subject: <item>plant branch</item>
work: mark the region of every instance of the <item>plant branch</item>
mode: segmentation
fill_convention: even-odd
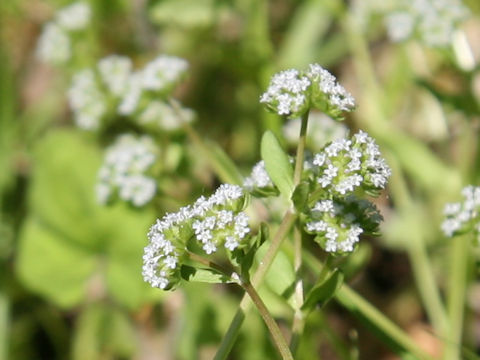
[[[293,360],[293,357],[285,340],[277,324],[270,314],[268,310],[256,291],[252,284],[248,282],[241,283],[241,285],[248,294],[253,302],[256,306],[258,310],[269,330],[272,337],[274,343],[281,355],[283,360]]]

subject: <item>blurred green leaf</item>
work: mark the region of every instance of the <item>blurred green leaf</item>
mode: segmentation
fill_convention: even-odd
[[[35,160],[29,197],[30,214],[21,232],[17,268],[19,275],[26,286],[64,307],[70,307],[85,301],[88,296],[108,296],[129,307],[134,308],[158,295],[144,283],[141,276],[142,254],[148,228],[155,218],[149,210],[135,210],[122,203],[107,208],[96,204],[94,197],[94,188],[97,170],[101,159],[99,151],[78,132],[62,130],[50,133],[39,144],[33,153]],[[100,284],[95,285],[93,294],[86,291],[93,279],[100,279]]]
[[[283,150],[274,134],[270,131],[266,131],[263,136],[261,142],[261,156],[265,163],[266,170],[272,181],[276,185],[280,192],[286,199],[290,199],[293,189],[293,170],[287,154]]]

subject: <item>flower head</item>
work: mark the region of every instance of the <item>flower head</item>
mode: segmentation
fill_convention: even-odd
[[[444,211],[445,219],[441,226],[442,230],[447,237],[451,237],[473,230],[477,237],[480,243],[480,187],[470,186],[465,187],[462,191],[463,202],[451,203],[446,204]]]
[[[183,59],[173,56],[161,55],[146,65],[142,72],[143,88],[156,91],[162,91],[170,89],[175,84],[179,81],[188,68],[188,63]]]
[[[129,57],[115,55],[111,55],[101,59],[98,63],[98,69],[103,82],[111,93],[116,97],[123,95],[127,88],[132,67],[132,63]]]
[[[360,131],[350,139],[342,139],[336,140],[330,143],[319,153],[314,156],[312,163],[312,171],[314,172],[317,183],[329,193],[334,196],[345,196],[353,192],[358,188],[362,188],[368,192],[376,192],[384,188],[392,172],[382,157],[377,144],[365,132]]]
[[[377,230],[380,222],[382,218],[375,206],[368,201],[359,199],[354,196],[350,196],[342,199],[326,199],[318,201],[310,211],[305,227],[307,232],[315,235],[315,241],[326,251],[337,255],[341,255],[352,252],[355,248],[361,234],[374,234]]]
[[[385,18],[385,23],[387,28],[387,32],[392,41],[402,41],[416,35],[426,44],[430,46],[445,46],[451,43],[452,37],[457,25],[468,16],[469,12],[467,8],[458,0],[398,0],[396,10],[388,14]]]
[[[354,98],[337,82],[334,76],[317,64],[311,64],[306,72],[293,69],[283,71],[274,75],[267,90],[260,98],[260,102],[265,104],[271,110],[280,115],[284,115],[291,118],[300,117],[312,106],[321,110],[331,117],[341,120],[343,111],[352,111],[355,106]]]
[[[176,213],[167,214],[153,225],[148,234],[150,243],[145,247],[144,254],[143,276],[145,281],[156,287],[163,289],[171,289],[180,279],[180,267],[190,247],[195,248],[199,246],[206,256],[215,253],[221,248],[229,252],[246,246],[250,229],[248,223],[248,216],[242,211],[246,203],[246,197],[241,187],[235,185],[223,184],[217,189],[213,195],[207,198],[202,196],[191,206],[183,207]]]
[[[132,135],[126,134],[118,138],[112,146],[108,148],[105,157],[104,163],[98,173],[97,196],[99,202],[105,204],[116,192],[122,200],[130,202],[136,206],[143,206],[152,199],[156,192],[156,184],[154,179],[146,174],[155,162],[157,150],[153,142],[149,137],[145,136],[138,138]]]
[[[297,70],[291,69],[275,74],[272,78],[269,86],[266,92],[260,97],[260,102],[266,104],[268,108],[280,115],[286,115],[290,117],[296,117],[301,115],[308,109],[309,103],[308,89],[311,83],[308,78]]]

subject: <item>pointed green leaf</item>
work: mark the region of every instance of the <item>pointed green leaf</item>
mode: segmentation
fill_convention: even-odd
[[[272,181],[276,185],[280,192],[285,198],[289,199],[293,191],[293,170],[289,160],[289,158],[282,148],[274,134],[270,131],[266,131],[263,136],[261,142],[261,156],[265,163],[266,170]]]
[[[260,228],[251,245],[250,249],[244,257],[241,263],[241,274],[243,279],[249,279],[249,271],[253,263],[256,254],[258,249],[269,237],[269,231],[267,223],[261,223]]]
[[[325,280],[325,281],[311,289],[307,296],[301,310],[311,310],[318,304],[321,306],[323,306],[332,298],[343,283],[344,277],[343,273],[337,269]]]

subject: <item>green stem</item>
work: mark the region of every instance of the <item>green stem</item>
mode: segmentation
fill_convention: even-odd
[[[295,310],[293,319],[292,330],[292,336],[290,342],[290,349],[294,355],[298,348],[299,342],[304,330],[305,324],[305,317],[301,308],[304,302],[303,283],[300,274],[302,263],[302,242],[301,231],[297,228],[294,233],[294,268],[296,276],[297,281],[295,287]]]
[[[302,115],[301,122],[301,126],[299,140],[296,153],[294,177],[293,181],[295,187],[299,184],[301,180],[301,176],[303,171],[304,155],[306,143],[306,136],[308,123],[309,111]]]
[[[444,360],[452,360],[461,359],[460,351],[461,347],[465,300],[465,296],[467,285],[467,279],[469,260],[468,244],[470,239],[466,236],[460,236],[450,240],[452,241],[451,247],[450,274],[448,285],[448,313],[450,324],[448,337],[444,355]]]
[[[257,308],[269,330],[273,341],[278,350],[281,355],[283,360],[293,360],[293,357],[283,336],[278,326],[261,299],[255,289],[250,282],[242,280],[238,283],[246,292]],[[229,277],[229,271],[220,265],[201,256],[189,251],[186,252],[191,260],[216,270]]]
[[[284,238],[287,236],[298,216],[289,210],[288,210],[283,219],[273,239],[269,248],[260,263],[255,273],[252,278],[252,284],[254,287],[258,287],[265,276],[277,253]],[[251,304],[249,297],[245,295],[241,301],[238,309],[226,333],[214,358],[214,360],[222,360],[226,359],[238,335],[241,326],[245,317],[245,314]]]
[[[242,286],[248,294],[256,306],[258,310],[269,330],[275,345],[280,353],[283,360],[293,360],[293,357],[290,351],[285,339],[282,334],[277,324],[270,314],[268,310],[256,291],[252,284],[248,282],[243,282]]]
[[[252,283],[254,287],[258,287],[265,276],[277,253],[283,240],[288,234],[296,220],[298,215],[289,209],[284,216],[279,228],[276,233],[268,250],[252,278]],[[213,360],[225,360],[232,348],[244,319],[246,310],[248,310],[250,303],[249,298],[245,296],[241,300],[239,308],[226,333]],[[302,116],[302,122],[301,126],[299,144],[297,148],[296,159],[297,159],[294,172],[294,186],[298,185],[301,179],[301,175],[303,170],[303,164],[306,135],[308,120],[308,112]]]
[[[303,287],[303,283],[301,277],[299,276],[302,264],[302,242],[301,231],[297,228],[294,234],[294,268],[297,281],[295,285],[295,301],[296,305],[292,327],[292,336],[290,342],[290,348],[293,353],[295,353],[298,347],[301,336],[303,334],[305,323],[304,315],[301,309],[304,300]],[[300,183],[303,170],[304,156],[308,123],[309,111],[308,111],[301,117],[301,126],[296,155],[294,177],[293,181],[295,187]]]

